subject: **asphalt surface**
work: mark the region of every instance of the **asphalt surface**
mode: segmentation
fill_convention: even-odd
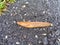
[[[8,10],[1,15],[3,16],[0,16],[0,45],[60,45],[60,4],[59,6],[60,2],[59,0],[15,0],[17,1],[13,4],[10,4],[7,9]],[[41,21],[46,22],[44,21],[50,22],[54,25],[51,27],[42,28],[38,28],[28,29],[20,26],[15,23],[18,21]]]

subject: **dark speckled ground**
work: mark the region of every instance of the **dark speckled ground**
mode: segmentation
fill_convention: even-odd
[[[4,15],[0,16],[0,45],[60,45],[60,14],[59,16],[60,12],[59,14],[60,8],[59,10],[60,4],[59,6],[60,1],[58,0],[15,0],[17,1],[13,4],[10,4],[7,11],[2,14]],[[42,28],[38,28],[28,29],[17,25],[16,22],[17,21],[47,21],[53,23],[54,26],[52,27]]]

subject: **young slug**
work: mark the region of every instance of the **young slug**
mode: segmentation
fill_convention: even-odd
[[[53,26],[53,24],[48,22],[17,22],[18,25],[28,28],[36,28],[40,27],[41,28],[46,27]]]

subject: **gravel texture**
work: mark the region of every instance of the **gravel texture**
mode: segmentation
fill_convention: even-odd
[[[7,11],[2,14],[2,16],[0,16],[0,45],[60,45],[60,14],[59,16],[60,12],[60,8],[59,10],[60,6],[59,3],[60,5],[60,1],[58,0],[15,0],[17,1],[13,4],[10,4],[8,7]],[[45,21],[53,23],[54,26],[53,27],[39,28],[28,29],[20,26],[16,24],[16,21],[44,21],[45,23]]]

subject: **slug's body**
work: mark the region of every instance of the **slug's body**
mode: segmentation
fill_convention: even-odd
[[[27,28],[33,28],[44,27],[52,26],[52,24],[48,22],[17,22],[17,24]]]

